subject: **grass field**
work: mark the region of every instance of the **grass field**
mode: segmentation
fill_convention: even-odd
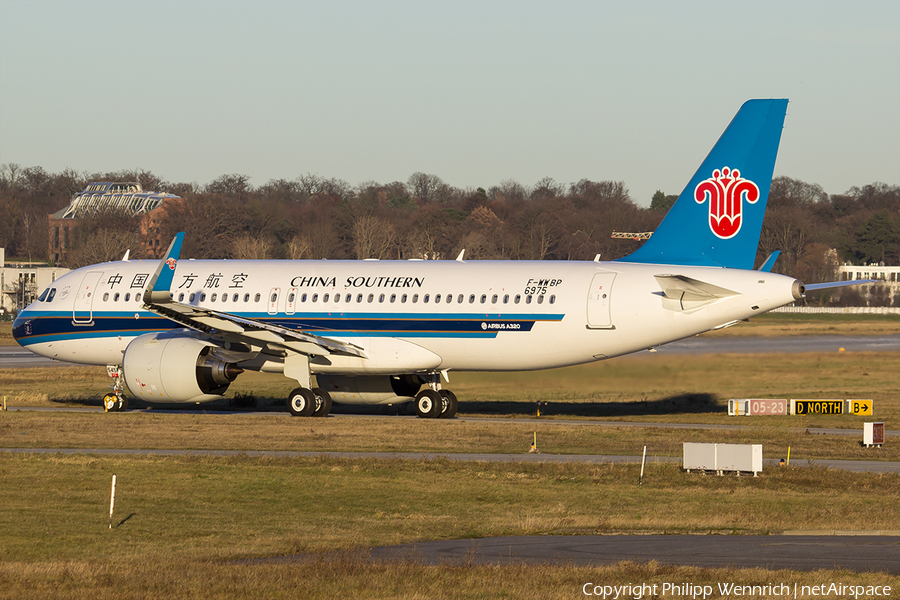
[[[534,416],[537,401],[548,402],[543,412],[554,418],[599,418],[636,421],[667,421],[705,423],[748,423],[747,419],[728,418],[726,414],[728,398],[853,398],[874,400],[876,418],[887,421],[900,416],[900,380],[895,376],[900,364],[900,352],[870,353],[833,352],[829,353],[730,355],[638,355],[570,368],[524,373],[452,373],[450,386],[460,399],[461,415]],[[0,389],[11,405],[36,406],[97,406],[111,383],[103,367],[56,367],[40,369],[0,369]],[[234,407],[236,395],[254,400],[255,405],[285,410],[284,399],[292,386],[291,381],[277,374],[244,373],[229,389],[229,402],[202,405],[211,411]],[[859,427],[860,418],[846,415],[816,415],[807,417],[766,417],[762,423],[806,427]],[[147,406],[134,400],[132,406]]]
[[[214,414],[230,403],[213,406],[207,415],[160,411],[116,413],[14,412],[0,413],[0,447],[143,448],[408,451],[525,453],[536,431],[541,452],[552,454],[639,454],[645,443],[651,456],[678,456],[683,441],[762,442],[766,458],[783,457],[791,446],[791,462],[803,468],[767,468],[759,478],[715,477],[684,473],[675,465],[650,461],[642,486],[637,485],[639,465],[523,463],[495,464],[430,460],[110,455],[0,455],[0,598],[118,599],[123,598],[581,598],[585,582],[613,584],[673,582],[812,585],[831,582],[900,587],[900,576],[840,571],[797,572],[760,569],[706,569],[626,562],[610,567],[505,564],[428,566],[411,561],[374,562],[365,547],[418,540],[526,534],[692,533],[699,534],[775,533],[788,529],[900,530],[900,474],[844,473],[815,465],[826,458],[900,460],[900,451],[892,441],[884,449],[862,449],[856,436],[806,434],[806,427],[859,428],[867,418],[844,415],[797,417],[727,417],[724,402],[739,397],[873,398],[876,417],[895,430],[900,411],[899,353],[813,353],[809,354],[627,357],[571,369],[519,374],[452,374],[451,386],[461,398],[460,414],[493,417],[476,421],[335,416],[327,419],[295,419],[285,414],[282,399],[292,385],[282,377],[244,373],[230,390],[273,410],[265,414]],[[0,370],[0,391],[12,406],[97,406],[109,383],[103,367]],[[571,420],[744,424],[742,430],[681,430],[635,427],[566,425]],[[106,527],[112,473],[119,479],[113,529]],[[304,559],[256,563],[241,560],[299,555]],[[537,400],[548,402],[544,418],[533,418]]]
[[[785,529],[892,528],[900,521],[900,476],[836,472],[819,468],[777,469],[758,478],[714,477],[683,473],[676,465],[652,464],[638,487],[638,465],[582,465],[457,463],[443,461],[117,456],[4,456],[3,485],[0,489],[0,597],[115,598],[320,598],[345,597],[408,598],[577,598],[584,583],[598,579],[623,583],[674,581],[817,582],[821,579],[898,586],[900,577],[842,572],[793,573],[752,569],[701,569],[625,563],[613,568],[585,568],[559,564],[539,567],[470,565],[431,567],[404,561],[382,564],[367,559],[364,547],[417,540],[526,534],[570,534],[630,532],[707,533],[768,533]],[[256,565],[235,559],[309,554],[305,561]],[[106,528],[111,474],[119,478],[114,528]]]

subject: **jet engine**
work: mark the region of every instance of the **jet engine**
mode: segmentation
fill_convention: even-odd
[[[234,363],[224,361],[211,354],[218,347],[213,344],[193,337],[168,333],[150,333],[139,336],[129,343],[124,353],[123,368],[125,384],[133,396],[151,401],[176,403],[199,402],[221,398],[231,383],[243,370]]]
[[[417,375],[379,376],[359,376],[355,377],[317,374],[316,379],[319,388],[327,392],[333,401],[340,403],[357,405],[396,404],[412,401],[424,381]]]

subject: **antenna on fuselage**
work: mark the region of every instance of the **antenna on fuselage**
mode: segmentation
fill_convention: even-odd
[[[130,250],[131,249],[127,249],[122,259],[120,259],[124,262],[126,262],[129,260]]]

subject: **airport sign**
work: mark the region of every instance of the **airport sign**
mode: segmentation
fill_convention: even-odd
[[[862,416],[872,416],[873,414],[874,405],[873,400],[869,399],[865,400],[859,400],[847,399],[847,413]]]
[[[750,402],[750,415],[788,415],[788,401],[785,399],[752,399]]]
[[[823,414],[844,414],[844,409],[845,401],[833,399],[819,400],[799,400],[791,399],[791,414],[798,415]]]

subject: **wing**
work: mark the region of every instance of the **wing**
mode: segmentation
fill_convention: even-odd
[[[367,358],[364,352],[357,346],[275,325],[258,320],[241,317],[233,314],[198,307],[176,302],[170,290],[184,235],[181,231],[174,238],[145,290],[143,308],[194,330],[202,332],[226,342],[239,343],[261,350],[265,348],[276,349],[312,356],[329,355],[333,354]]]

